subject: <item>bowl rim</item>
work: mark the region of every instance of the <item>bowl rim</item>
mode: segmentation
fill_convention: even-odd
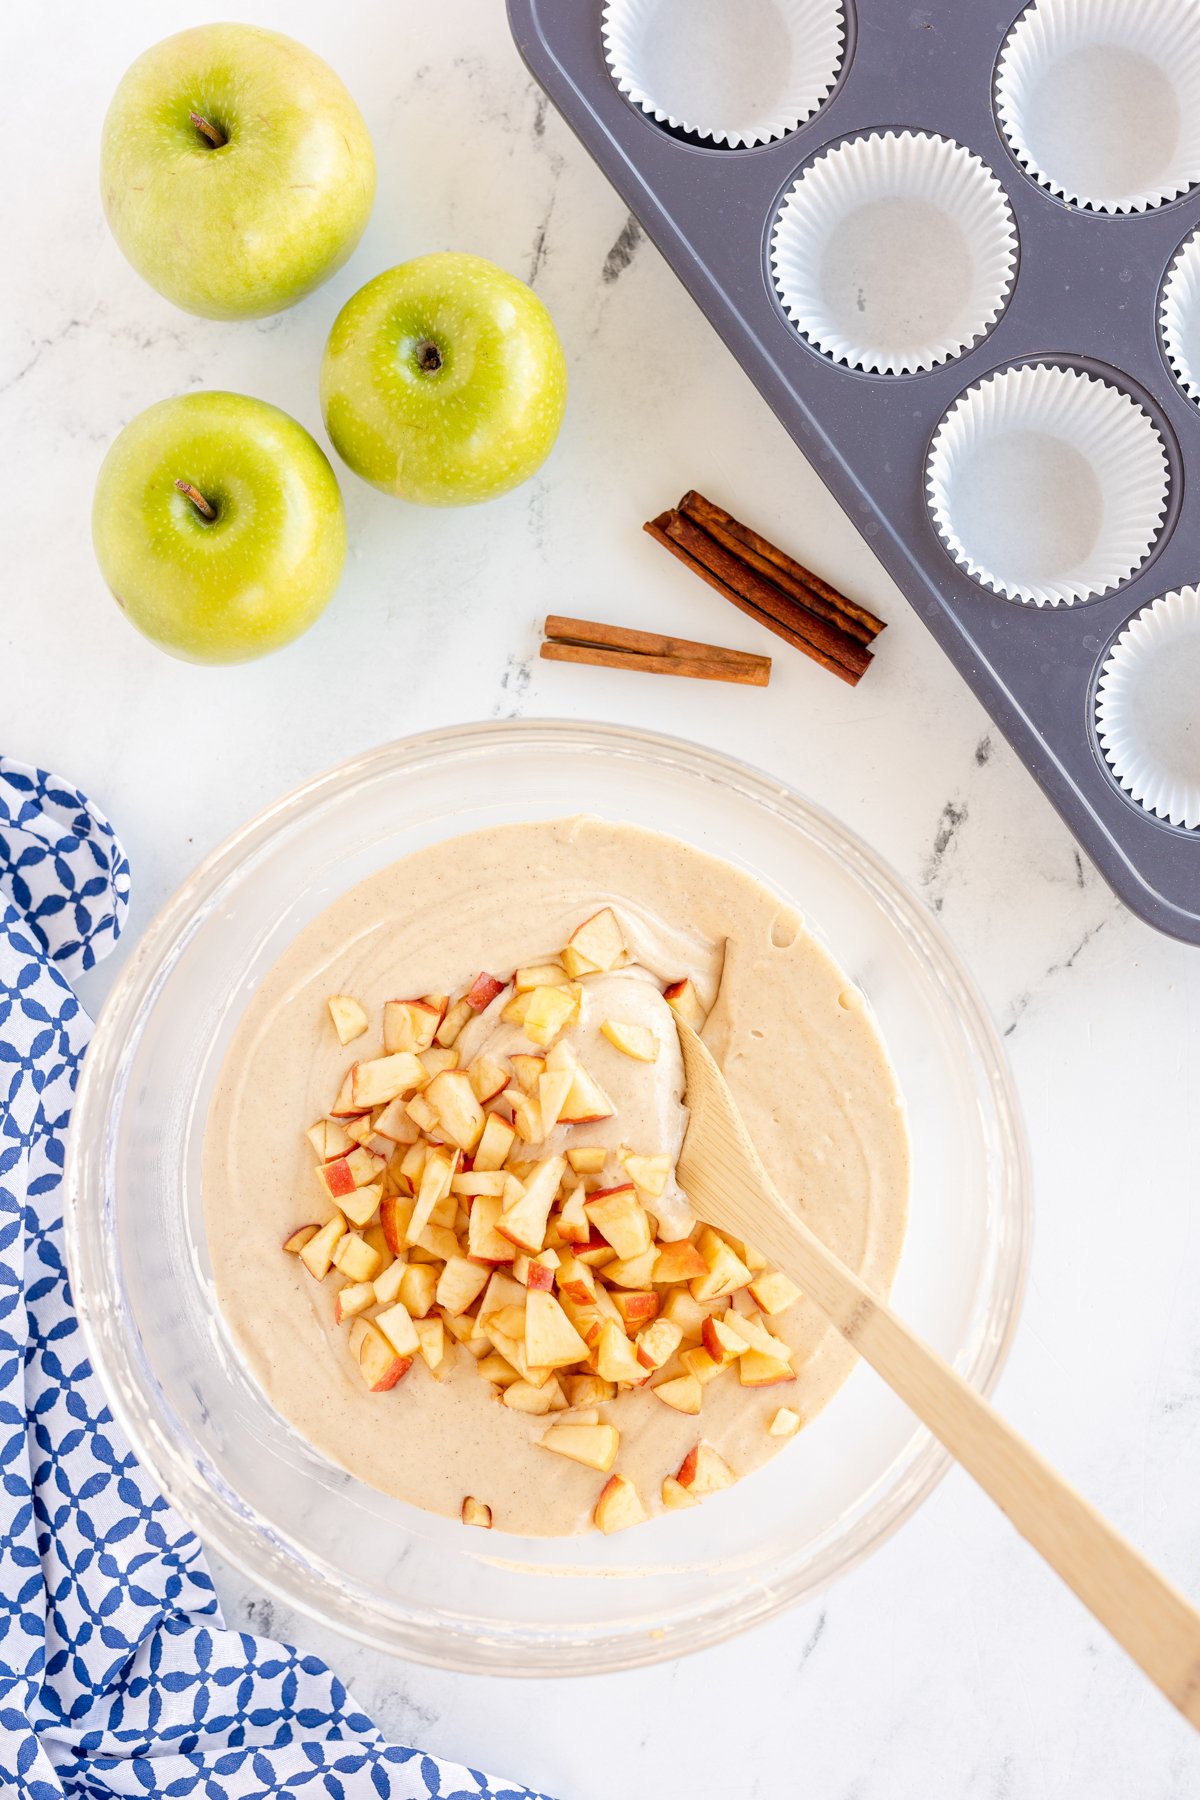
[[[235,1510],[138,1402],[137,1360],[121,1324],[116,1259],[105,1225],[114,1188],[113,1150],[105,1131],[86,1128],[106,1119],[124,1092],[143,1017],[209,909],[244,870],[312,808],[378,777],[466,750],[519,740],[525,748],[553,747],[565,741],[618,756],[686,766],[796,825],[839,860],[910,944],[920,945],[964,1032],[980,1055],[1000,1137],[1000,1228],[1006,1241],[988,1304],[989,1322],[963,1375],[985,1395],[991,1393],[1004,1366],[1018,1323],[1028,1274],[1032,1220],[1030,1160],[1024,1124],[1004,1046],[989,1009],[944,928],[903,879],[860,836],[782,779],[748,762],[674,735],[600,721],[516,718],[440,727],[366,750],[310,777],[250,817],[205,856],[152,918],[101,1008],[82,1067],[68,1139],[63,1181],[64,1231],[72,1294],[91,1365],[140,1464],[201,1542],[279,1602],[370,1647],[449,1671],[535,1678],[634,1669],[717,1645],[819,1594],[887,1541],[932,1492],[954,1463],[949,1453],[919,1424],[895,1461],[911,1458],[898,1482],[883,1471],[872,1499],[842,1538],[772,1584],[670,1619],[654,1630],[617,1623],[599,1637],[526,1625],[519,1637],[491,1638],[475,1621],[364,1609],[296,1559],[283,1539]]]

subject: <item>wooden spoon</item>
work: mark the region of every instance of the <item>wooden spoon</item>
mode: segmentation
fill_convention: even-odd
[[[679,1181],[698,1214],[719,1228],[749,1241],[794,1278],[844,1336],[993,1499],[1020,1532],[1193,1726],[1200,1728],[1200,1613],[976,1392],[833,1255],[780,1196],[763,1167],[720,1070],[696,1032],[677,1019],[686,1076],[686,1099],[690,1120],[678,1165]]]

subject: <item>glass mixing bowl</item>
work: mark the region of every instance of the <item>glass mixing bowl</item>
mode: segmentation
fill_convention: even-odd
[[[907,1103],[913,1146],[912,1218],[894,1293],[896,1308],[980,1389],[995,1381],[1013,1330],[1027,1261],[1029,1189],[1023,1134],[1000,1043],[978,994],[933,918],[860,840],[779,781],[708,749],[627,728],[560,722],[511,722],[442,730],[371,751],[312,781],[244,826],[195,871],[147,930],[105,1007],[83,1068],[66,1163],[66,1221],[74,1295],[95,1368],[141,1461],[196,1532],[264,1590],[378,1648],[463,1671],[542,1675],[630,1668],[713,1644],[818,1591],[865,1557],[927,1496],[949,1459],[872,1372],[861,1365],[828,1408],[763,1470],[728,1493],[624,1535],[539,1541],[468,1529],[372,1491],[319,1457],[278,1417],[240,1367],[215,1308],[201,1220],[201,1143],[216,1073],[246,999],[297,931],[336,896],[379,866],[437,840],[492,824],[588,812],[661,830],[746,867],[798,907],[866,996],[888,1044]]]

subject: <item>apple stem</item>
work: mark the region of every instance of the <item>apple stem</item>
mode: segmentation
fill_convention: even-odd
[[[430,340],[424,340],[416,349],[416,360],[419,368],[424,372],[431,373],[436,372],[441,368],[443,360],[441,353],[437,345]]]
[[[179,478],[174,484],[177,490],[186,496],[205,520],[215,520],[217,514],[216,510],[195,485]]]
[[[207,119],[195,111],[189,111],[189,117],[190,121],[196,130],[215,148],[223,147],[228,141],[226,136],[221,130]]]

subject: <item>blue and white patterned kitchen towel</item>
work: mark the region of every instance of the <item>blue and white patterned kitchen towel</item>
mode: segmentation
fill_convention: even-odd
[[[88,1365],[70,1297],[63,1252],[60,1189],[66,1129],[90,1024],[69,983],[110,951],[125,920],[129,882],[128,862],[110,824],[77,790],[40,771],[0,758],[0,1791],[23,1800],[109,1800],[116,1796],[195,1796],[195,1800],[324,1800],[548,1800],[477,1772],[386,1742],[319,1658],[225,1627],[199,1543],[143,1477]]]

